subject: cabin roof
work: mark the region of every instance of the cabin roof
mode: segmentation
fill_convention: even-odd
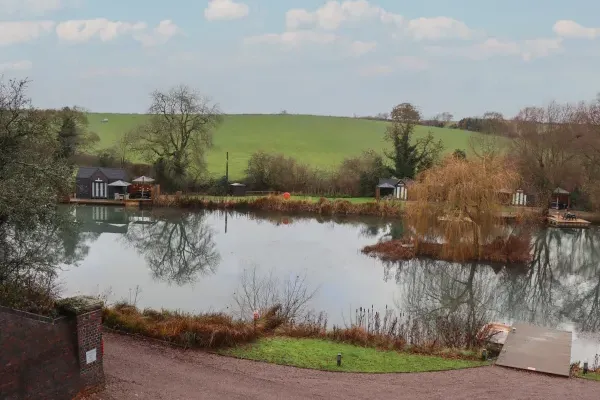
[[[553,194],[563,194],[567,195],[571,193],[570,192],[566,190],[559,187],[558,187],[554,190]]]
[[[103,174],[110,180],[127,180],[127,174],[125,170],[120,168],[115,168],[93,167],[79,167],[76,178],[86,179],[91,178],[94,173],[99,170]]]

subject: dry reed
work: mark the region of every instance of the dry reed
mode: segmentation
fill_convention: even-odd
[[[323,215],[361,215],[384,216],[401,216],[403,211],[400,202],[383,201],[354,204],[347,200],[329,200],[321,197],[317,202],[302,200],[286,200],[281,196],[270,196],[255,198],[237,198],[229,199],[225,197],[218,199],[207,197],[162,195],[154,200],[154,205],[158,207],[173,207],[217,210],[215,209],[230,210],[253,210],[272,211],[292,213],[311,213]]]

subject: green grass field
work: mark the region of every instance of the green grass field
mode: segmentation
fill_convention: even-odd
[[[583,379],[591,380],[595,381],[600,382],[600,373],[594,372],[589,372],[588,374],[584,375],[582,371],[579,371],[576,376]]]
[[[256,344],[240,346],[232,349],[222,351],[221,354],[242,358],[304,368],[333,371],[375,373],[422,372],[458,369],[488,365],[484,362],[450,359],[404,353],[393,351],[383,351],[317,339],[297,339],[281,337],[260,339]],[[342,353],[342,364],[339,368],[336,363],[336,357],[338,353]]]
[[[229,151],[230,163],[230,177],[235,180],[242,177],[250,155],[259,150],[291,156],[301,162],[325,169],[336,168],[344,158],[358,155],[364,150],[372,149],[379,152],[388,147],[384,139],[386,122],[351,118],[301,115],[228,115],[214,134],[214,147],[208,152],[207,159],[209,172],[217,177],[225,174],[225,153]],[[99,135],[101,141],[98,147],[106,148],[111,146],[128,131],[143,123],[147,116],[136,114],[99,114],[93,113],[88,115],[91,130]],[[414,138],[423,137],[430,129],[437,138],[442,139],[447,153],[459,148],[469,152],[469,137],[477,134],[465,131],[441,128],[418,127]],[[108,123],[100,123],[104,118],[108,118]],[[141,162],[145,160],[133,160]]]

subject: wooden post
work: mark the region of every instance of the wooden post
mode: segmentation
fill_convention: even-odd
[[[379,201],[380,199],[380,188],[378,187],[376,187],[376,201]]]
[[[228,152],[226,152],[226,181],[227,187],[229,184],[229,177],[228,160],[229,162]]]

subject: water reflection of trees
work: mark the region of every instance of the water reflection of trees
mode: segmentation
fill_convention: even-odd
[[[422,259],[387,265],[384,270],[384,279],[394,279],[401,287],[400,296],[397,300],[398,306],[410,315],[429,318],[459,314],[470,323],[487,322],[494,319],[525,322],[554,327],[564,322],[572,322],[580,333],[600,330],[600,230],[595,229],[574,231],[547,229],[539,232],[534,238],[532,245],[533,262],[525,268],[492,268],[487,265],[461,264]]]
[[[59,271],[59,266],[65,264],[76,265],[85,258],[89,249],[82,235],[81,227],[67,208],[48,211],[45,217],[23,224],[18,221],[13,223],[0,223],[0,285],[17,285],[32,289],[36,288],[47,293],[55,293],[58,289],[55,280]]]
[[[152,214],[152,223],[136,224],[131,224],[124,237],[127,243],[133,246],[145,259],[155,279],[182,285],[193,283],[201,274],[214,273],[220,259],[213,237],[213,229],[205,222],[205,213],[192,213],[182,214],[178,213],[172,216],[161,214]]]

